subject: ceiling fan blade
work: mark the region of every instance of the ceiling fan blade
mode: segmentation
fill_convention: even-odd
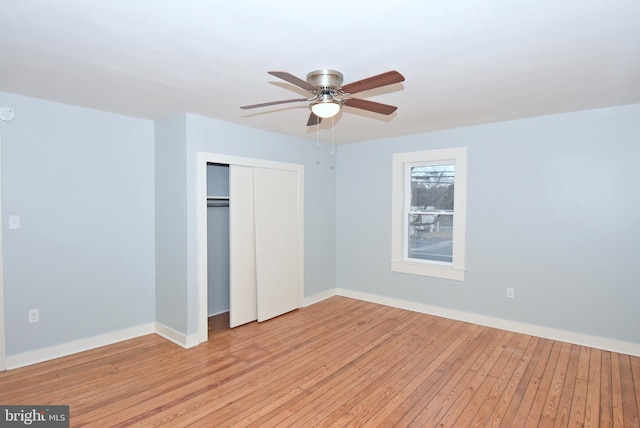
[[[304,80],[292,75],[288,72],[276,71],[269,71],[268,73],[272,75],[288,82],[308,91],[315,91],[317,88]]]
[[[307,124],[307,126],[312,126],[321,124],[322,118],[316,115],[312,112],[311,111]]]
[[[345,101],[345,105],[347,106],[365,110],[386,115],[390,115],[397,110],[397,107],[389,105],[361,99],[351,98]]]
[[[297,102],[308,101],[308,99],[306,98],[300,98],[296,99],[293,99],[277,101],[263,103],[251,105],[243,106],[239,107],[242,109],[249,109],[274,105],[282,104],[286,103]]]
[[[342,86],[342,91],[352,94],[379,87],[401,82],[405,80],[403,75],[396,71],[391,71],[358,81]]]

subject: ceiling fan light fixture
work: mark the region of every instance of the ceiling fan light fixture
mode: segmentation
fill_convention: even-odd
[[[319,100],[311,104],[311,109],[313,113],[317,116],[321,118],[329,118],[334,116],[340,111],[341,107],[341,103],[337,100],[330,94],[324,93],[319,96]]]
[[[316,116],[323,118],[329,118],[335,116],[340,110],[342,106],[338,103],[333,101],[329,101],[325,102],[320,102],[312,105],[311,109]]]

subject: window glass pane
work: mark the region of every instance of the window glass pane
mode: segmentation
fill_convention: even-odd
[[[438,211],[445,210],[454,210],[453,202],[455,171],[455,164],[436,164],[434,165],[426,165],[414,166],[410,168],[411,191],[411,211],[417,210],[421,211],[434,210]]]
[[[409,239],[408,258],[452,263],[453,255],[453,215],[410,214],[409,215]]]
[[[412,259],[418,259],[449,263],[453,262],[453,223],[455,164],[427,164],[410,167],[410,174],[411,187],[409,221],[408,257]]]

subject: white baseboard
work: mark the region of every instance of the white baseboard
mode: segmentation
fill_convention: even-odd
[[[186,349],[190,348],[199,344],[198,334],[186,335],[175,330],[160,323],[156,322],[155,325],[155,333],[172,342]]]
[[[225,313],[229,313],[230,311],[230,309],[225,309],[227,310],[223,310],[212,313],[208,313],[208,317],[210,317],[220,315]]]
[[[138,326],[74,341],[13,355],[7,355],[6,360],[7,370],[13,369],[62,357],[118,342],[156,332],[153,323]]]
[[[392,298],[345,289],[336,289],[336,295],[342,296],[412,311],[495,328],[568,343],[636,356],[640,356],[640,344],[602,337],[551,328],[465,312]]]
[[[303,303],[303,307],[309,306],[336,295],[336,289],[330,289],[305,298],[304,299]]]

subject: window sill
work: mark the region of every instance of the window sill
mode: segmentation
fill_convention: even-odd
[[[419,263],[404,261],[391,261],[391,270],[397,272],[448,279],[460,281],[464,281],[465,277],[465,270],[451,266],[439,266],[431,264]]]

